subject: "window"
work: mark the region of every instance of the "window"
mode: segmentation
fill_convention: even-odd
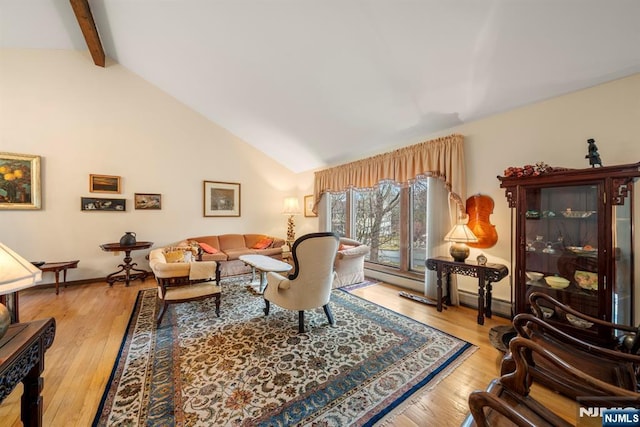
[[[342,192],[330,194],[329,198],[331,217],[331,230],[342,236],[346,236],[371,246],[371,251],[367,261],[370,268],[378,266],[404,272],[412,271],[419,273],[424,272],[426,236],[427,179],[415,181],[406,188],[391,182],[384,182],[372,189],[352,189]]]

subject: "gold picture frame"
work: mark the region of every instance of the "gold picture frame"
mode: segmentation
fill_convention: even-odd
[[[313,208],[315,203],[315,200],[314,195],[307,195],[305,196],[304,197],[304,216],[307,217],[317,217],[317,214],[313,212]]]
[[[134,193],[134,208],[137,210],[161,210],[161,194],[155,193]]]
[[[41,209],[41,157],[36,155],[19,154],[4,152],[0,152],[0,209],[5,210],[16,210]]]
[[[239,217],[241,214],[241,195],[240,191],[241,187],[239,183],[203,181],[203,213],[204,217]]]
[[[106,193],[119,194],[121,191],[121,177],[119,176],[104,175],[90,174],[89,185],[89,191],[96,193]]]

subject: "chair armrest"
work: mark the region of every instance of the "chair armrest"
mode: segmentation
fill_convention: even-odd
[[[362,245],[362,243],[356,240],[344,237],[342,237],[339,239],[339,243],[342,244],[352,246],[358,246]]]
[[[352,258],[365,256],[369,254],[370,250],[369,246],[365,245],[361,245],[356,247],[342,250],[337,252],[337,257],[340,259]]]
[[[542,339],[543,335],[553,336],[556,340],[574,348],[596,356],[606,357],[610,360],[618,360],[621,362],[629,362],[640,366],[640,355],[625,353],[607,348],[598,346],[575,337],[566,333],[540,318],[528,313],[521,313],[515,316],[512,323],[519,335],[528,339],[532,339],[536,331]],[[537,327],[537,331],[532,329]]]
[[[288,278],[283,276],[278,273],[274,272],[268,272],[267,277],[267,286],[275,287],[278,289],[283,289],[285,290],[290,288],[290,282]]]
[[[190,272],[190,267],[189,263],[173,263],[157,262],[151,261],[150,266],[155,276],[161,278],[165,278],[180,277],[184,276],[188,277]]]
[[[609,322],[587,315],[576,310],[571,307],[556,300],[547,294],[540,292],[533,292],[529,297],[529,301],[533,310],[537,317],[543,318],[543,314],[540,308],[539,300],[544,300],[550,305],[556,307],[565,312],[573,315],[579,318],[601,326],[608,327],[613,330],[619,330],[633,333],[637,332],[638,328],[631,326]]]

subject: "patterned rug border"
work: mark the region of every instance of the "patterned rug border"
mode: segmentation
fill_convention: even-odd
[[[109,377],[105,386],[105,389],[92,424],[93,427],[97,426],[100,419],[100,417],[108,400],[109,385],[113,382],[119,370],[121,358],[126,357],[126,351],[124,351],[127,345],[131,340],[131,334],[129,333],[134,321],[138,318],[141,306],[141,301],[145,292],[153,290],[156,288],[147,288],[139,290],[128,320],[120,346]]]
[[[400,395],[395,397],[392,402],[383,409],[361,425],[365,426],[380,425],[386,425],[403,412],[410,405],[418,401],[423,394],[433,389],[444,379],[477,350],[477,346],[439,329],[351,293],[350,291],[357,288],[375,285],[378,281],[367,280],[358,284],[354,287],[346,287],[338,289],[351,297],[392,313],[400,318],[404,318],[430,329],[459,341],[461,346],[446,358],[443,362],[427,375]],[[127,352],[133,336],[130,332],[136,325],[134,324],[141,314],[142,299],[146,291],[154,291],[154,288],[140,290],[135,301],[119,350],[94,420],[93,427],[98,425],[106,406],[112,402],[109,391],[112,383],[119,376],[123,366],[122,360],[127,357]],[[171,393],[178,394],[177,389],[172,388]],[[162,337],[154,337],[154,341],[160,341]],[[176,412],[182,412],[182,408],[174,408]],[[172,313],[168,313],[172,319]]]

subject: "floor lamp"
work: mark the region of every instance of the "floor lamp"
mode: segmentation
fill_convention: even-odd
[[[287,242],[291,250],[292,245],[295,240],[295,224],[293,216],[300,215],[300,209],[298,199],[297,197],[286,197],[284,203],[283,214],[288,215]]]
[[[0,242],[0,295],[6,306],[0,303],[0,338],[5,334],[10,324],[18,322],[18,291],[33,286],[42,279],[42,271],[31,263],[23,258],[5,245]]]

